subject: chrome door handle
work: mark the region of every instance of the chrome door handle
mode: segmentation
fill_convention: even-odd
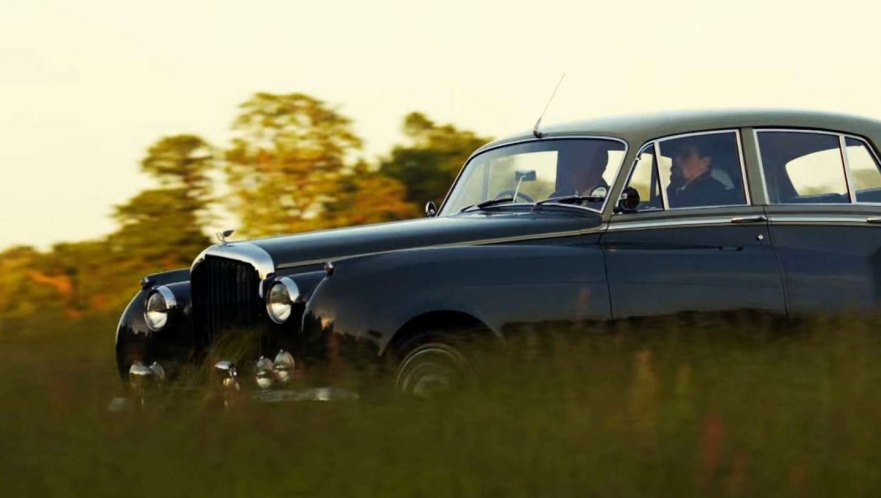
[[[756,216],[750,216],[734,217],[730,219],[730,223],[748,223],[767,222],[768,218],[763,215],[758,215]],[[878,221],[881,222],[881,219]]]
[[[867,223],[874,224],[881,224],[881,217],[867,217],[865,220]]]

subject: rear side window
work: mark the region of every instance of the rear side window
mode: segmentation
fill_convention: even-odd
[[[839,136],[834,134],[809,132],[761,131],[757,133],[763,170],[770,202],[776,204],[837,204],[850,202],[848,192],[843,158],[841,152]]]
[[[864,141],[849,137],[845,139],[846,153],[854,190],[858,202],[871,203],[881,203],[881,174],[877,160]]]

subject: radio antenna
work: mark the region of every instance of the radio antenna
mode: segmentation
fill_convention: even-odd
[[[533,131],[533,135],[537,138],[542,138],[544,134],[539,131],[540,124],[543,117],[554,98],[560,85],[567,74],[564,72],[561,77],[554,89],[541,114],[535,124]]]

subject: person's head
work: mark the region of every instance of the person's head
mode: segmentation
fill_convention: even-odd
[[[558,177],[557,186],[559,190],[573,190],[586,195],[595,187],[605,184],[603,177],[608,161],[608,150],[604,147],[598,147],[594,144],[588,147],[582,146],[561,148],[558,153]]]
[[[672,183],[678,183],[687,184],[703,175],[710,170],[712,163],[712,158],[708,151],[696,140],[694,141],[683,141],[677,144],[674,153],[672,160],[671,179]]]

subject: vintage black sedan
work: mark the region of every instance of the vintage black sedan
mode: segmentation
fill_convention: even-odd
[[[388,383],[404,393],[424,395],[449,385],[465,363],[479,361],[461,338],[475,334],[503,345],[509,333],[543,323],[585,326],[631,318],[751,310],[783,317],[877,308],[881,291],[881,122],[849,116],[789,111],[714,111],[593,120],[535,130],[490,143],[473,153],[440,206],[429,205],[424,219],[217,244],[204,250],[188,269],[148,276],[122,316],[116,338],[117,366],[123,379],[140,387],[175,375],[182,367],[209,359],[227,386],[275,390],[328,371],[326,364],[348,360],[389,365]],[[227,359],[219,346],[225,342],[249,345],[246,355]]]

